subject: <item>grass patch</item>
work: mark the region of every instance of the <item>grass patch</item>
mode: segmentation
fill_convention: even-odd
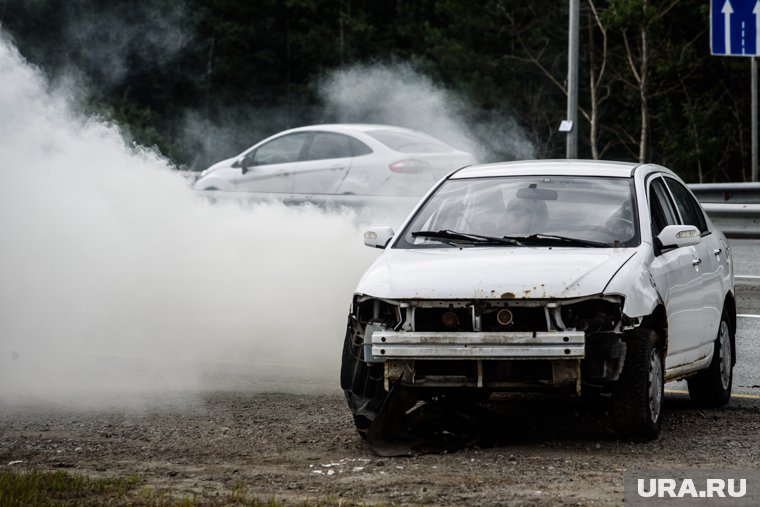
[[[0,473],[0,507],[40,506],[42,507],[72,505],[93,506],[107,504],[116,504],[126,496],[129,491],[135,489],[141,482],[137,477],[131,476],[120,478],[91,478],[62,471],[44,472],[34,470],[17,472],[3,469]]]
[[[0,507],[24,507],[31,506],[48,507],[79,506],[92,507],[106,505],[144,507],[194,507],[198,506],[271,507],[344,507],[367,506],[366,502],[347,499],[331,498],[314,498],[299,500],[280,500],[272,496],[265,499],[250,493],[243,483],[235,483],[229,493],[211,496],[179,495],[169,490],[158,490],[146,485],[142,479],[136,476],[128,476],[120,478],[92,478],[63,471],[13,470],[0,470]]]

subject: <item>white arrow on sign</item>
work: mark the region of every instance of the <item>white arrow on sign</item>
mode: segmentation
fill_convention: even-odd
[[[728,56],[732,54],[731,47],[730,18],[731,14],[734,12],[731,5],[730,1],[726,0],[723,7],[721,11],[724,15],[724,23],[725,45],[725,52]]]
[[[760,0],[757,0],[756,4],[753,10],[753,14],[755,14],[756,22],[756,44],[755,55],[760,55]]]

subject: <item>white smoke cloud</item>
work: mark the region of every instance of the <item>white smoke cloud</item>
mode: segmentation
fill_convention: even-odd
[[[505,154],[510,159],[535,159],[535,150],[523,131],[506,111],[476,111],[462,98],[439,85],[407,64],[375,65],[354,65],[334,72],[327,76],[318,87],[324,102],[327,115],[341,122],[385,123],[419,130],[439,138],[458,148],[471,152],[481,161],[503,160]]]
[[[535,149],[524,131],[506,109],[485,111],[474,109],[467,101],[406,64],[374,64],[352,66],[332,71],[316,84],[321,104],[308,109],[304,103],[295,108],[279,107],[256,110],[245,104],[239,104],[221,116],[224,120],[223,125],[212,121],[197,112],[185,113],[182,130],[186,144],[197,146],[197,161],[205,161],[206,165],[235,155],[279,130],[316,123],[334,122],[343,123],[379,123],[405,127],[428,133],[456,147],[474,154],[480,162],[535,158]],[[197,170],[206,167],[192,161],[191,166]]]
[[[245,389],[304,389],[306,383],[337,390],[338,368],[348,306],[354,285],[376,253],[363,246],[352,215],[266,204],[247,209],[235,206],[212,206],[195,197],[162,157],[151,151],[127,145],[116,126],[77,115],[65,90],[52,90],[40,72],[28,65],[4,36],[0,39],[0,203],[0,404],[37,401],[84,404],[138,399],[166,391],[224,388],[235,372]]]

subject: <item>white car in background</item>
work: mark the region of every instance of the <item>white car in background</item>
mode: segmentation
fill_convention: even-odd
[[[547,392],[577,395],[588,389],[609,394],[613,425],[621,436],[645,439],[657,437],[661,426],[664,382],[686,378],[692,402],[699,406],[721,406],[730,400],[735,360],[736,307],[732,255],[725,237],[712,223],[686,185],[671,171],[658,165],[566,160],[473,165],[452,173],[429,192],[394,236],[390,227],[371,228],[365,235],[365,244],[385,250],[360,280],[352,301],[342,361],[341,384],[359,431],[373,433],[373,425],[402,419],[416,402],[454,395],[459,399],[480,399],[494,391]]]
[[[237,156],[215,164],[203,172],[193,187],[197,190],[210,190],[297,194],[415,195],[421,195],[450,171],[476,162],[472,154],[456,149],[433,137],[417,131],[391,126],[367,124],[335,124],[302,127],[282,132],[260,142]]]

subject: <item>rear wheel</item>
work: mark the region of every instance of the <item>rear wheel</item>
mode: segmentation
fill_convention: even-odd
[[[664,391],[664,372],[660,341],[656,332],[650,329],[640,328],[626,334],[625,338],[627,347],[624,365],[620,377],[613,387],[612,398],[612,412],[615,430],[620,437],[642,440],[650,440],[657,437],[661,426]]]
[[[697,406],[706,408],[723,406],[730,400],[732,387],[733,366],[731,330],[725,310],[722,315],[717,337],[714,344],[714,354],[709,367],[703,372],[687,380],[689,393],[692,402]]]

